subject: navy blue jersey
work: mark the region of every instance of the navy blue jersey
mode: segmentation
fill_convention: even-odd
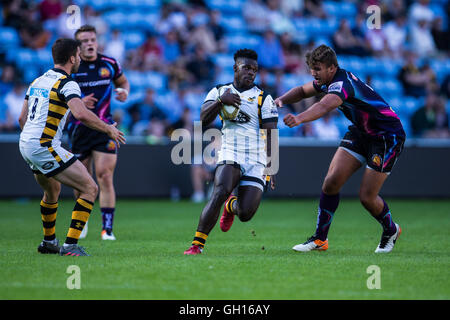
[[[329,93],[338,95],[342,99],[343,103],[339,108],[350,121],[361,131],[371,136],[392,136],[405,137],[405,133],[403,127],[399,118],[386,101],[368,85],[361,80],[352,73],[343,69],[339,68],[328,86],[326,85],[319,86],[314,80],[313,82],[314,88],[319,92]]]
[[[81,62],[77,73],[72,74],[72,77],[76,80],[80,87],[83,97],[94,93],[94,97],[98,100],[95,104],[95,108],[91,109],[99,118],[108,123],[111,123],[112,115],[111,117],[110,109],[111,97],[114,85],[113,81],[117,79],[123,74],[119,63],[113,58],[98,53],[96,61],[89,61],[81,60]],[[71,121],[75,121],[77,124],[80,122],[72,117]]]

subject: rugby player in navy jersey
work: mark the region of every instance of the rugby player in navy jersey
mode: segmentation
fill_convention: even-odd
[[[80,86],[84,103],[101,119],[107,123],[113,123],[110,107],[112,91],[114,91],[116,99],[123,102],[127,99],[130,88],[128,80],[122,71],[119,62],[113,58],[101,54],[97,52],[98,45],[96,35],[96,29],[88,24],[75,31],[75,38],[81,42],[81,62],[77,73],[71,75]],[[67,127],[70,136],[71,150],[87,168],[92,175],[94,166],[99,189],[99,200],[103,223],[101,234],[102,240],[116,240],[113,231],[113,225],[116,201],[115,189],[113,183],[113,175],[117,160],[117,144],[105,134],[92,130],[72,117]],[[88,231],[86,225],[80,238],[84,238]]]
[[[303,99],[325,93],[320,101],[314,104],[302,113],[295,115],[291,114],[285,115],[284,122],[291,128],[320,118],[332,110],[339,108],[352,123],[340,144],[332,160],[327,174],[323,183],[319,204],[317,222],[315,234],[306,241],[293,247],[295,251],[328,250],[328,231],[339,202],[339,192],[348,179],[362,166],[366,164],[359,192],[359,197],[362,204],[371,215],[381,224],[383,231],[380,243],[374,252],[379,253],[391,251],[401,232],[399,225],[393,221],[391,213],[387,204],[379,195],[380,190],[402,151],[406,136],[399,118],[383,98],[354,74],[339,67],[335,52],[329,46],[321,45],[306,55],[306,61],[315,80],[293,88],[275,100],[277,107],[297,102]]]

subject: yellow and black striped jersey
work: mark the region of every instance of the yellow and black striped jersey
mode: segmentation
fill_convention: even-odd
[[[41,146],[50,146],[55,144],[59,144],[67,117],[69,113],[67,102],[74,97],[81,98],[81,91],[79,85],[63,70],[56,68],[49,70],[41,76],[33,81],[28,90],[25,98],[28,102],[28,116],[20,136],[21,143],[39,142]]]

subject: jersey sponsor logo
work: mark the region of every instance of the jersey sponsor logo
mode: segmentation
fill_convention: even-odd
[[[45,170],[48,170],[52,168],[54,165],[54,163],[50,161],[48,162],[47,162],[41,167]]]
[[[30,91],[30,96],[36,97],[40,97],[47,98],[49,97],[49,91],[48,89],[38,88],[31,88]]]
[[[328,92],[341,92],[342,90],[343,85],[343,81],[337,81],[339,82],[332,83],[328,88]]]
[[[238,114],[237,114],[235,119],[229,121],[232,121],[230,122],[243,123],[248,123],[250,120],[250,116],[246,113],[241,110],[239,110]]]
[[[92,81],[86,82],[82,82],[78,83],[80,87],[91,87],[96,86],[109,85],[111,80],[109,79],[104,79],[106,80]]]
[[[104,67],[103,67],[99,69],[99,74],[102,78],[106,78],[110,76],[111,74],[110,70],[108,68]]]
[[[380,166],[381,164],[381,159],[380,155],[376,154],[374,155],[373,155],[372,159],[372,163],[377,166]]]

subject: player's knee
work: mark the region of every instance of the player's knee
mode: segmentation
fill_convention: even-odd
[[[244,211],[239,211],[238,217],[241,222],[245,222],[250,221],[254,214],[255,213],[254,210],[242,210]]]
[[[216,185],[214,189],[212,197],[214,201],[216,201],[221,203],[225,201],[231,193],[232,191],[224,185]]]
[[[362,189],[361,189],[359,193],[359,197],[361,204],[365,207],[371,206],[376,199],[377,198],[377,194],[374,194],[368,190]]]
[[[340,190],[341,185],[339,179],[336,177],[332,175],[326,177],[323,184],[322,189],[326,194],[335,194],[339,192]]]
[[[113,175],[112,171],[108,170],[106,170],[99,172],[97,175],[97,177],[99,184],[104,185],[112,185],[113,179]]]
[[[92,180],[88,185],[87,183],[86,188],[85,193],[89,199],[87,200],[91,200],[91,198],[93,202],[96,198],[98,194],[99,189],[97,184]]]

